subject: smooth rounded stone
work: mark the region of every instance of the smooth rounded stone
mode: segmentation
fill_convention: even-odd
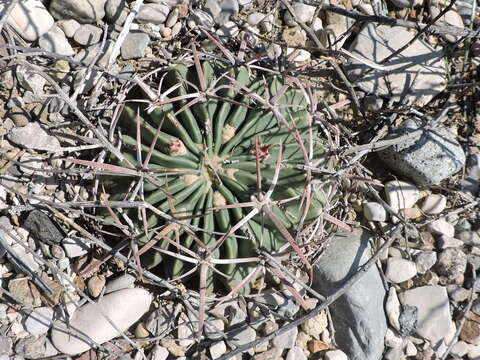
[[[88,350],[94,345],[91,341],[82,336],[77,335],[79,331],[89,337],[95,342],[101,344],[114,338],[120,334],[102,314],[102,312],[113,322],[120,331],[124,331],[136,322],[143,314],[147,312],[152,301],[152,297],[148,291],[136,288],[134,289],[126,289],[114,292],[105,296],[96,303],[92,304],[89,303],[79,308],[69,320],[68,324],[61,321],[55,321],[51,334],[52,343],[59,351],[69,355],[75,355]]]
[[[137,32],[130,32],[126,37],[124,42],[121,47],[121,55],[124,60],[141,58],[145,55],[145,51],[148,46],[150,42],[150,38],[148,34],[143,32],[139,31]]]
[[[81,25],[75,33],[74,38],[75,42],[81,45],[86,46],[92,45],[98,43],[101,39],[103,31],[102,29],[96,26],[89,24]]]
[[[458,12],[453,9],[451,9],[444,14],[438,21],[438,25],[450,25],[455,26],[460,28],[464,28],[464,24],[462,18]],[[429,10],[431,18],[436,18],[440,14],[441,10],[430,2]],[[458,39],[458,37],[450,34],[440,34],[445,41],[450,42],[456,42]]]
[[[335,331],[335,340],[339,347],[347,354],[349,359],[358,359],[375,360],[380,359],[384,348],[384,337],[387,327],[384,306],[385,290],[378,270],[374,265],[351,287],[336,301],[329,306]],[[312,287],[324,296],[328,296],[336,292],[354,274],[358,271],[363,264],[369,260],[371,252],[369,241],[370,236],[368,232],[357,230],[353,232],[340,231],[332,238],[324,254],[314,266],[314,279]]]
[[[307,360],[307,358],[303,349],[297,346],[296,346],[292,348],[287,352],[286,360]]]
[[[393,283],[400,283],[410,279],[417,275],[417,271],[416,266],[414,262],[409,260],[398,258],[389,258],[387,261],[387,266],[386,270],[385,275],[388,280]]]
[[[218,341],[210,346],[209,350],[211,358],[215,360],[216,359],[223,355],[227,350],[227,349],[226,345],[224,341]]]
[[[123,12],[126,7],[126,1],[124,0],[107,0],[105,6],[105,17],[107,21],[113,23],[117,22],[121,16]]]
[[[385,344],[387,347],[394,348],[398,348],[402,347],[403,339],[392,330],[388,328],[385,335]]]
[[[237,0],[207,0],[204,5],[204,9],[211,14],[214,20],[217,24],[222,25],[229,21],[231,16],[237,15],[239,11],[239,5]]]
[[[395,172],[411,179],[418,184],[423,185],[432,185],[436,184],[458,172],[464,167],[466,160],[465,154],[460,144],[456,141],[454,136],[448,130],[438,127],[433,128],[423,127],[420,121],[415,121],[410,119],[406,121],[399,127],[392,131],[387,138],[394,138],[408,135],[409,138],[397,144],[387,148],[379,152],[380,159]]]
[[[62,242],[63,249],[65,250],[66,255],[70,258],[74,258],[79,257],[88,253],[91,247],[90,243],[86,242],[86,240],[79,237],[71,236],[63,239]]]
[[[463,341],[459,341],[455,343],[452,348],[450,354],[455,356],[461,358],[467,354],[469,349],[469,344]]]
[[[256,26],[258,25],[267,18],[268,14],[266,14],[258,12],[254,12],[250,14],[249,14],[247,18],[247,23],[252,26]]]
[[[305,23],[311,22],[315,13],[316,8],[313,6],[301,3],[295,2],[292,5],[295,16],[298,21]],[[297,25],[297,23],[294,19],[289,10],[285,11],[284,20],[286,25],[291,27]]]
[[[415,7],[420,6],[424,3],[423,2],[422,0],[390,0],[391,3],[395,6],[402,9],[403,8],[411,8]]]
[[[394,180],[386,183],[385,186],[385,193],[387,202],[394,211],[397,211],[401,209],[412,208],[419,199],[420,193],[416,186],[412,184],[402,181]]]
[[[42,49],[59,55],[70,56],[74,55],[75,52],[69,43],[65,35],[59,27],[55,26],[46,33],[41,36],[39,40],[39,45]]]
[[[172,27],[177,23],[179,15],[179,11],[178,8],[174,8],[170,13],[167,18],[165,24],[165,26],[170,27]]]
[[[470,290],[468,290],[458,285],[448,285],[447,288],[447,292],[449,296],[449,298],[454,302],[458,302],[456,303],[462,302],[468,299],[470,295]]]
[[[473,231],[463,231],[457,234],[457,238],[460,240],[465,244],[472,246],[479,246],[480,244],[480,236],[477,232]]]
[[[470,359],[478,359],[480,356],[480,345],[469,344],[468,352],[467,357]]]
[[[17,2],[17,3],[12,10],[6,22],[25,40],[31,42],[35,41],[49,30],[54,24],[54,20],[43,4],[41,0],[26,0]],[[0,3],[0,13],[5,6],[5,0]]]
[[[434,251],[422,251],[415,255],[415,262],[417,269],[418,273],[423,274],[424,274],[434,266],[437,260],[437,253]]]
[[[367,202],[363,204],[363,213],[366,219],[370,221],[386,221],[387,217],[387,213],[385,209],[380,203],[374,202]]]
[[[415,328],[417,335],[429,341],[435,348],[442,340],[448,344],[454,336],[456,329],[451,316],[450,312],[448,295],[445,287],[439,286],[424,286],[405,291],[401,296],[401,300],[404,306],[416,307],[417,319]]]
[[[274,347],[280,348],[289,349],[295,346],[296,339],[298,334],[298,329],[297,327],[293,327],[293,328],[273,338],[272,343]]]
[[[75,34],[77,30],[81,27],[81,24],[76,21],[77,20],[71,19],[67,19],[69,20],[61,20],[57,22],[57,26],[62,30],[67,38],[72,38]]]
[[[248,326],[244,326],[236,330],[232,330],[229,334],[229,338],[231,333],[232,337],[230,339],[231,342],[236,346],[241,346],[246,344],[255,340],[256,336],[256,330]]]
[[[105,15],[105,6],[106,0],[51,0],[49,8],[50,12],[53,17],[58,20],[69,19],[74,19],[81,23],[93,23],[102,19]]]
[[[436,266],[436,270],[439,275],[445,276],[450,279],[454,279],[458,276],[464,274],[466,269],[467,263],[467,255],[461,250],[457,248],[447,248],[441,252],[438,258]]]
[[[90,295],[95,298],[99,296],[104,288],[106,280],[105,281],[105,276],[101,275],[95,275],[90,278],[87,283],[87,288]]]
[[[24,325],[26,331],[33,335],[40,335],[46,333],[50,328],[52,324],[54,312],[52,308],[48,307],[38,307],[40,308],[35,308],[33,312],[31,312],[25,320]]]
[[[325,352],[324,357],[325,360],[348,360],[352,358],[347,357],[347,356],[343,351],[339,350],[330,350]],[[379,356],[378,359],[380,358]]]
[[[424,198],[424,199],[420,208],[425,214],[429,215],[433,215],[441,213],[446,207],[446,204],[447,200],[445,196],[441,194],[431,194]]]
[[[464,244],[461,240],[450,237],[445,235],[441,235],[438,241],[438,246],[440,249],[453,248],[459,248],[463,246]]]
[[[367,111],[375,112],[381,110],[381,109],[383,105],[383,100],[381,97],[374,95],[366,95],[363,100],[363,104]]]
[[[32,210],[28,215],[23,224],[23,228],[27,230],[32,237],[38,240],[49,244],[56,243],[60,243],[64,237],[60,231],[57,226],[46,214],[39,210]]]
[[[126,274],[119,276],[114,279],[108,281],[105,288],[105,294],[106,294],[123,289],[129,288],[133,287],[136,280],[135,276],[134,276],[130,274]]]
[[[348,77],[365,92],[387,97],[393,96],[396,101],[400,101],[403,97],[405,92],[408,91],[407,100],[420,106],[427,104],[432,98],[443,91],[446,85],[446,69],[443,51],[433,49],[422,41],[417,39],[400,54],[395,56],[385,64],[386,70],[374,70],[365,75],[364,72],[371,67],[353,59],[348,68]],[[368,24],[358,34],[349,49],[353,53],[378,63],[408,42],[413,38],[414,34],[398,26],[393,26]]]
[[[400,303],[395,289],[392,285],[389,290],[388,296],[385,304],[385,308],[386,314],[391,326],[398,331],[400,330],[400,325],[399,321],[400,313]]]
[[[314,337],[315,339],[319,339],[322,332],[326,330],[328,326],[328,321],[326,313],[322,311],[320,314],[302,323],[301,327],[304,332],[308,335]]]
[[[149,23],[159,25],[165,22],[170,11],[169,7],[163,4],[159,3],[160,4],[146,4],[142,5],[135,20],[140,23]]]
[[[455,234],[455,229],[453,225],[448,222],[443,218],[436,220],[428,224],[427,225],[427,230],[435,234],[444,235],[453,238]]]

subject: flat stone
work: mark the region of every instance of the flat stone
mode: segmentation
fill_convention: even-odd
[[[159,25],[165,22],[170,11],[169,7],[163,4],[159,3],[160,4],[146,4],[142,5],[135,20],[140,23],[149,23]]]
[[[462,275],[465,273],[467,262],[467,257],[465,253],[461,250],[457,248],[447,248],[441,252],[438,258],[436,266],[436,270],[438,274],[448,277],[450,279],[454,279],[460,275]]]
[[[25,270],[21,267],[16,270],[19,272],[24,273],[27,275],[30,273],[34,273],[38,271],[40,267],[39,263],[37,263],[33,254],[25,249],[22,245],[18,244],[12,244],[12,250],[13,252],[20,261],[21,259],[21,264],[28,268]],[[8,256],[12,263],[16,264],[16,261],[11,261],[14,260],[10,258],[10,254]]]
[[[86,46],[92,45],[97,43],[102,39],[103,30],[96,26],[90,24],[86,24],[80,26],[74,34],[74,38],[75,42],[81,45]]]
[[[39,210],[32,210],[27,217],[23,224],[23,228],[29,231],[30,235],[36,239],[43,242],[50,244],[55,243],[60,243],[64,237],[60,231],[55,224],[46,214]]]
[[[449,298],[454,302],[458,302],[456,303],[462,302],[468,299],[470,294],[470,290],[468,290],[458,285],[447,285],[447,292],[449,296]]]
[[[212,359],[216,359],[223,355],[227,350],[227,349],[226,345],[224,341],[219,341],[211,345],[209,349],[210,353]]]
[[[349,358],[343,351],[339,350],[330,350],[325,352],[324,357],[325,360],[349,360]]]
[[[74,258],[79,257],[88,253],[92,245],[85,240],[85,239],[73,236],[64,238],[61,242],[64,250],[65,250],[66,256],[70,258]]]
[[[126,289],[114,292],[105,296],[96,303],[92,304],[89,303],[79,308],[69,320],[68,324],[59,320],[55,321],[51,334],[52,343],[59,351],[69,355],[75,355],[88,350],[95,344],[91,341],[101,344],[119,335],[119,333],[102,314],[102,312],[113,322],[120,331],[124,331],[136,322],[149,308],[152,301],[152,297],[148,291],[136,288],[134,289]],[[78,331],[90,338],[90,339],[78,335]]]
[[[58,20],[67,19],[74,19],[81,23],[93,23],[102,19],[105,15],[105,6],[106,0],[52,0],[50,3],[49,9],[52,16]]]
[[[431,128],[422,126],[419,121],[407,120],[399,127],[390,132],[387,138],[394,138],[408,135],[409,138],[383,150],[378,153],[381,160],[391,169],[398,174],[409,178],[420,185],[432,185],[436,184],[458,172],[464,167],[466,160],[465,154],[462,148],[453,135],[448,130],[439,127]]]
[[[346,353],[349,359],[362,360],[376,360],[382,357],[384,346],[384,337],[387,327],[385,314],[383,309],[384,305],[385,292],[380,275],[375,265],[369,269],[347,292],[330,306],[332,321],[335,331],[335,340],[340,349]],[[336,292],[370,257],[371,251],[369,243],[369,233],[357,230],[352,233],[340,231],[332,238],[328,247],[315,265],[313,288],[324,296],[328,296]]]
[[[158,345],[155,345],[150,353],[149,358],[150,356],[150,360],[165,360],[168,358],[169,352],[166,348]]]
[[[293,328],[275,337],[272,342],[274,347],[280,348],[289,349],[295,346],[295,342],[298,334],[298,329],[297,327],[293,327]]]
[[[469,344],[463,341],[459,341],[455,343],[451,350],[451,354],[460,358],[461,358],[467,354],[469,349]]]
[[[125,274],[108,281],[106,285],[105,292],[106,294],[123,289],[130,288],[132,288],[136,279],[134,275],[129,274]]]
[[[354,59],[348,69],[348,76],[354,83],[367,93],[371,93],[381,96],[392,96],[397,102],[407,93],[407,100],[420,106],[427,104],[432,98],[443,91],[446,85],[446,69],[443,51],[435,50],[422,41],[417,39],[400,54],[395,56],[385,64],[386,70],[373,70],[367,74],[363,73],[370,67]],[[350,52],[379,63],[413,38],[414,34],[398,26],[377,25],[367,24],[359,33],[350,47]]]
[[[295,346],[288,351],[286,358],[286,360],[307,360],[307,358],[303,349],[297,346]]]
[[[92,61],[96,60],[96,65],[105,67],[107,65],[115,43],[111,40],[107,40],[104,47],[102,49],[102,44],[100,43],[90,46],[87,48],[80,51],[75,55],[74,60],[81,62],[87,65],[90,65]],[[100,55],[97,60],[98,53]]]
[[[402,295],[403,304],[417,308],[417,314],[416,333],[421,337],[430,341],[433,347],[436,347],[442,340],[448,344],[454,336],[456,330],[450,312],[448,295],[445,287],[437,286],[424,286],[405,291]]]
[[[400,303],[394,286],[390,287],[388,295],[385,306],[386,315],[392,327],[398,331],[400,330],[400,325],[399,320],[401,307],[400,309]]]
[[[12,10],[6,22],[15,29],[24,40],[31,42],[35,41],[49,30],[54,24],[54,20],[43,4],[41,0],[28,0],[24,1],[19,1]],[[0,13],[5,5],[3,0],[0,4]]]
[[[54,312],[52,308],[48,307],[41,307],[33,309],[35,310],[29,314],[25,321],[24,326],[26,331],[33,335],[40,335],[46,333],[50,328],[52,324]]]
[[[433,215],[441,213],[446,207],[446,198],[444,195],[440,194],[433,194],[429,195],[424,199],[420,208],[425,214],[429,215]]]
[[[445,235],[441,235],[438,241],[438,246],[440,249],[453,248],[461,248],[464,244],[461,240],[450,237]]]
[[[69,20],[63,20],[57,21],[57,25],[64,33],[67,38],[72,38],[75,34],[77,30],[81,27],[81,24],[76,21],[77,20],[71,19],[67,19]]]
[[[438,219],[432,222],[427,225],[427,229],[431,232],[435,234],[442,235],[453,238],[455,234],[455,229],[453,225],[448,222],[443,218]]]
[[[434,251],[422,251],[415,255],[415,262],[417,269],[418,273],[423,274],[424,274],[433,267],[437,260],[437,253]]]
[[[380,203],[374,202],[367,202],[363,204],[363,213],[365,217],[368,221],[378,221],[382,222],[386,221],[387,217],[387,213],[385,209]]]
[[[0,336],[0,354],[6,354],[4,355],[0,355],[1,356],[6,356],[5,360],[6,360],[10,360],[10,357],[7,355],[10,354],[12,351],[12,345],[13,345],[11,337],[5,336]],[[5,359],[0,358],[2,360],[4,360]]]
[[[122,13],[127,9],[125,0],[107,0],[105,6],[105,16],[106,20],[112,23],[116,23],[122,16]]]
[[[229,337],[231,333],[231,336],[230,341],[236,346],[241,346],[246,344],[255,340],[256,336],[256,331],[252,327],[246,326],[244,326],[239,329],[235,330],[233,330],[229,333]]]
[[[122,58],[126,60],[131,59],[136,59],[141,58],[145,55],[145,51],[147,47],[150,42],[150,38],[149,35],[143,32],[130,32],[125,39],[125,40],[121,47],[121,54]]]
[[[416,186],[412,184],[403,181],[393,180],[385,183],[385,193],[387,202],[393,210],[397,211],[401,209],[412,208],[419,199],[420,193]]]
[[[65,35],[59,27],[55,26],[46,33],[41,36],[39,40],[39,45],[42,49],[59,55],[70,56],[75,55],[75,52],[69,43]]]
[[[400,258],[389,258],[387,261],[387,266],[386,270],[385,275],[388,280],[393,283],[400,283],[410,279],[417,275],[416,264],[412,261]]]

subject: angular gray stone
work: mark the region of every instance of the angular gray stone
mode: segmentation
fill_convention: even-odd
[[[398,102],[406,94],[408,102],[422,106],[426,104],[435,96],[444,90],[446,85],[446,69],[442,50],[435,50],[421,40],[416,40],[399,55],[395,56],[385,64],[385,70],[374,69],[367,74],[363,73],[371,67],[353,59],[347,70],[350,79],[365,92],[381,96],[393,97]],[[374,62],[378,63],[411,40],[414,34],[398,26],[377,25],[369,24],[360,31],[350,47],[351,52]]]
[[[404,140],[399,143],[379,152],[380,159],[391,169],[398,174],[409,178],[421,185],[432,185],[440,183],[443,180],[460,171],[465,164],[466,160],[465,154],[462,148],[451,133],[445,129],[441,128],[432,128],[422,127],[420,121],[408,120],[398,128],[394,130],[389,134],[388,138],[394,138],[406,135],[411,135],[408,139]]]
[[[74,40],[79,44],[85,46],[92,45],[98,43],[101,39],[103,31],[102,29],[96,26],[90,24],[86,24],[81,26],[77,30],[74,35]]]
[[[232,15],[237,15],[239,11],[239,5],[237,0],[206,0],[204,8],[209,14],[211,14],[217,24],[222,25],[228,21]]]
[[[106,0],[52,0],[50,3],[49,9],[52,16],[58,20],[74,18],[74,19],[81,23],[93,23],[102,19],[105,15],[105,6]]]
[[[64,237],[49,217],[40,210],[32,210],[29,214],[24,223],[22,227],[28,230],[31,236],[38,240],[49,244],[61,242]]]
[[[8,139],[14,143],[28,149],[48,151],[53,151],[57,150],[61,148],[59,141],[54,137],[50,135],[36,122],[32,122],[21,128],[16,128],[12,129],[8,135]]]
[[[37,308],[31,313],[28,316],[25,320],[24,326],[27,331],[32,335],[39,335],[43,334],[47,332],[51,326],[53,318],[54,313],[52,308],[46,307]]]
[[[145,51],[150,41],[149,35],[143,32],[130,32],[125,39],[125,40],[121,47],[121,55],[124,60],[133,59],[141,58],[145,55]]]
[[[125,274],[108,281],[106,285],[105,292],[106,294],[123,289],[133,287],[136,277],[130,274]]]
[[[126,1],[124,0],[108,0],[106,1],[105,10],[105,16],[108,21],[113,23],[117,22],[118,19],[121,18],[123,10],[126,9]]]
[[[169,7],[163,4],[144,4],[140,9],[138,14],[135,19],[137,21],[140,23],[149,23],[159,25],[165,22],[170,11]]]
[[[65,35],[59,27],[55,26],[40,37],[39,42],[39,46],[43,49],[54,53],[59,55],[70,56],[76,53],[75,52],[69,43]]]
[[[386,294],[380,275],[377,269],[374,265],[342,296],[330,306],[331,315],[335,330],[335,340],[338,345],[348,356],[352,360],[380,360],[384,347],[384,337],[387,327],[384,309],[384,301]],[[313,284],[313,288],[324,296],[328,296],[336,292],[371,256],[371,250],[369,244],[369,233],[357,230],[352,233],[340,231],[331,240],[324,254],[315,265]]]

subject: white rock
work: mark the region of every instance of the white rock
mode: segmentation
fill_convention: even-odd
[[[450,312],[448,295],[445,287],[436,286],[425,286],[407,290],[402,294],[401,298],[403,305],[413,306],[417,307],[418,313],[416,332],[421,337],[429,341],[433,344],[437,344],[443,340],[448,343],[453,339],[456,329]]]
[[[467,355],[469,359],[478,359],[480,356],[480,345],[469,344],[468,354]]]
[[[464,245],[463,241],[460,240],[449,236],[443,235],[439,238],[438,244],[441,249],[462,247]]]
[[[394,331],[389,328],[388,327],[385,336],[385,344],[387,347],[394,348],[399,348],[402,346],[403,340],[400,336],[394,333]]]
[[[433,267],[437,260],[437,253],[434,251],[422,251],[415,255],[415,262],[417,269],[418,273],[423,274]]]
[[[293,2],[292,6],[295,15],[298,21],[305,23],[309,22],[312,20],[315,13],[315,7],[313,6],[297,2]],[[287,25],[292,27],[297,24],[290,12],[286,10],[284,20]]]
[[[68,324],[62,321],[56,321],[51,332],[51,338],[54,345],[59,351],[69,355],[75,355],[88,350],[94,345],[91,341],[82,337],[73,329],[77,330],[91,338],[95,342],[101,344],[119,335],[119,333],[107,320],[104,315],[106,315],[116,326],[120,331],[124,331],[136,322],[143,314],[147,312],[152,301],[152,297],[148,291],[136,288],[134,289],[126,289],[114,292],[105,296],[96,303],[92,304],[88,303],[77,310],[70,319]]]
[[[331,350],[326,352],[325,351],[324,358],[326,360],[348,360],[348,358],[347,356],[343,351],[339,350]]]
[[[227,350],[227,349],[226,345],[224,341],[219,341],[210,346],[210,350],[209,348],[210,354],[212,359],[216,359],[223,355]]]
[[[0,210],[8,208],[8,204],[6,202],[7,193],[5,188],[0,183]]]
[[[287,48],[287,55],[291,55],[295,50],[297,54],[292,60],[296,62],[302,62],[310,60],[311,56],[311,53],[308,51],[303,49]]]
[[[379,221],[381,222],[386,221],[387,217],[387,213],[385,209],[380,203],[374,202],[367,202],[363,204],[363,213],[366,219],[370,221]]]
[[[81,25],[77,21],[73,19],[68,19],[70,20],[61,20],[57,22],[57,26],[63,31],[66,37],[71,38],[72,38]]]
[[[123,289],[130,288],[132,288],[136,279],[134,275],[129,274],[126,274],[119,276],[114,279],[108,281],[108,282],[105,289],[105,294],[106,294]]]
[[[328,321],[326,313],[323,310],[319,315],[307,320],[301,324],[301,328],[306,334],[315,338],[315,339],[319,339],[320,335],[327,329],[328,325]]]
[[[412,208],[419,199],[420,193],[416,186],[402,181],[395,180],[385,183],[385,193],[388,204],[391,206],[393,210],[397,211],[401,209]]]
[[[410,279],[417,275],[417,271],[416,266],[414,262],[409,260],[398,258],[388,258],[387,261],[387,266],[385,274],[386,278],[391,282],[396,283],[400,283]]]
[[[63,238],[62,243],[63,248],[68,258],[73,258],[81,256],[85,254],[90,250],[91,244],[84,241],[84,239],[72,236],[72,237]]]
[[[396,290],[393,286],[390,287],[388,295],[385,306],[386,314],[388,318],[391,325],[398,331],[400,330],[400,326],[399,319],[401,309],[399,300],[397,294]]]
[[[281,348],[289,349],[295,346],[295,342],[298,334],[298,329],[299,328],[295,327],[275,337],[272,342],[274,347]]]
[[[467,354],[469,350],[469,344],[463,341],[459,341],[452,347],[451,351],[451,355],[457,356],[457,357],[461,358]]]
[[[170,10],[166,5],[160,3],[158,4],[146,4],[142,5],[137,16],[136,16],[135,20],[140,23],[163,24],[166,20]]]
[[[28,269],[31,272],[36,272],[39,270],[40,266],[35,259],[34,255],[30,252],[27,252],[27,251],[22,245],[18,244],[13,244],[12,246],[12,250],[15,254],[22,262]]]
[[[458,12],[452,9],[444,15],[439,19],[439,24],[446,24],[455,26],[460,28],[464,28],[464,24],[462,18]],[[430,16],[431,14],[432,19],[436,17],[440,13],[440,9],[435,6],[429,6]],[[457,37],[453,35],[445,34],[440,35],[443,37],[445,41],[452,42],[457,41]]]
[[[267,14],[265,14],[258,12],[254,12],[250,14],[249,14],[247,18],[247,20],[248,24],[252,26],[256,26],[267,17]]]
[[[50,328],[52,324],[54,312],[52,308],[46,307],[38,307],[40,308],[35,308],[33,312],[29,314],[25,321],[24,326],[26,331],[33,335],[40,335],[46,333]]]
[[[286,358],[286,360],[307,360],[307,358],[302,348],[295,346],[288,351]]]
[[[43,4],[41,0],[23,0],[25,1],[20,1],[16,4],[6,22],[11,26],[27,41],[31,42],[36,40],[50,29],[54,24],[54,20]],[[0,13],[5,5],[5,0],[1,0],[0,3]]]
[[[9,140],[20,146],[24,147],[28,149],[52,151],[60,149],[60,143],[55,137],[51,136],[44,130],[40,126],[37,122],[30,122],[25,126],[20,128],[16,128],[12,129],[8,136]]]
[[[54,53],[59,55],[70,56],[74,55],[76,53],[71,46],[62,30],[57,26],[55,26],[41,37],[40,36],[39,42],[39,46],[43,49]]]
[[[416,347],[414,343],[410,340],[406,340],[405,355],[412,357],[417,355],[418,352]]]
[[[431,194],[424,199],[422,204],[420,208],[425,214],[430,215],[438,214],[442,212],[446,207],[446,198],[444,195],[440,194]]]
[[[186,315],[182,314],[179,319],[178,327],[177,328],[177,332],[178,344],[183,347],[187,348],[192,345],[195,341],[194,340],[194,331],[191,325],[190,321]]]
[[[404,356],[403,349],[400,347],[395,347],[387,350],[383,358],[381,359],[388,360],[400,360],[404,358]]]
[[[427,225],[427,229],[432,232],[436,234],[445,235],[452,238],[454,237],[455,231],[454,226],[446,221],[444,218],[442,218],[432,222]]]
[[[165,360],[168,358],[169,352],[166,348],[158,345],[155,345],[152,350],[149,356],[150,356],[149,359],[152,360]]]

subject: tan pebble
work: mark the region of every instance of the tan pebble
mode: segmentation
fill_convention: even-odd
[[[140,338],[140,339],[149,337],[150,335],[148,331],[145,328],[143,323],[140,323],[136,326],[135,333],[136,338]]]
[[[421,210],[417,207],[413,207],[413,208],[402,209],[401,208],[400,213],[404,218],[409,219],[417,219],[421,217],[422,215],[422,214]]]
[[[106,281],[104,276],[102,275],[95,275],[88,280],[87,284],[87,288],[90,295],[95,298],[99,296],[103,289]]]
[[[307,342],[307,346],[308,350],[312,353],[316,353],[324,350],[328,350],[330,347],[328,344],[320,340],[311,340]]]

